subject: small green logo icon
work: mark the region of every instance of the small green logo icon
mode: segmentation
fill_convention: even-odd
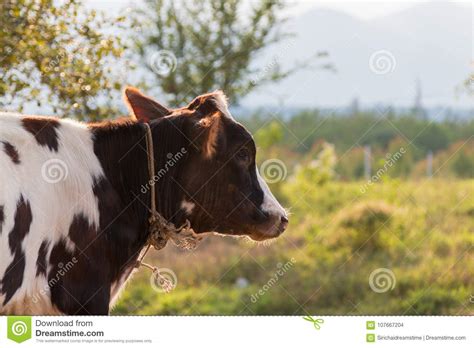
[[[14,316],[7,318],[7,326],[8,324],[7,333],[7,338],[18,343],[21,343],[28,340],[32,338],[31,327],[31,316]]]
[[[324,322],[324,320],[320,318],[315,319],[308,315],[302,318],[307,321],[312,322],[315,329],[319,330],[321,328],[321,324],[325,323]]]
[[[366,334],[366,341],[370,343],[371,343],[375,342],[375,334]]]
[[[366,324],[366,329],[369,330],[374,330],[375,328],[375,321],[367,321]]]

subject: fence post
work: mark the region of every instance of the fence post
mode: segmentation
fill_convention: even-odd
[[[433,177],[432,176],[433,157],[433,155],[432,151],[429,151],[427,155],[427,164],[426,173],[429,178]]]

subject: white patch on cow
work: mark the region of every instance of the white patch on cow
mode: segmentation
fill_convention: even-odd
[[[9,247],[8,236],[14,224],[14,217],[17,203],[21,195],[29,202],[32,213],[32,221],[29,232],[22,242],[22,250],[25,256],[25,267],[22,284],[7,304],[2,307],[5,296],[0,293],[0,313],[58,313],[51,303],[48,284],[44,276],[36,277],[36,263],[40,246],[44,240],[48,240],[50,245],[46,260],[48,266],[50,249],[62,238],[66,239],[68,248],[73,249],[74,245],[68,238],[69,227],[75,215],[81,213],[88,218],[90,224],[99,225],[99,213],[97,199],[92,190],[94,178],[104,175],[101,166],[94,152],[92,134],[86,125],[68,120],[59,120],[61,126],[56,129],[58,136],[58,152],[52,152],[48,147],[39,145],[33,135],[22,127],[21,115],[0,113],[0,141],[7,141],[13,145],[19,153],[20,164],[14,164],[0,146],[0,205],[4,206],[5,219],[0,236],[0,280],[4,277],[7,268],[14,259]],[[67,167],[68,175],[58,182],[52,183],[44,178],[45,173],[44,164],[53,159]]]
[[[261,176],[257,167],[256,168],[256,172],[258,181],[261,188],[264,194],[263,202],[260,208],[265,212],[273,215],[286,216],[286,212],[284,209],[273,195],[264,179]]]
[[[183,201],[181,203],[180,207],[185,211],[187,215],[191,215],[192,212],[195,207],[195,203],[187,201],[188,200],[183,199]]]

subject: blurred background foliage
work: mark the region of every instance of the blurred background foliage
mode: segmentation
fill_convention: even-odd
[[[169,294],[156,292],[150,284],[150,272],[139,271],[127,286],[113,312],[117,315],[135,314],[150,315],[162,314],[175,315],[274,315],[316,314],[359,315],[379,314],[390,315],[472,315],[471,295],[474,276],[472,264],[474,239],[474,181],[452,181],[437,179],[421,181],[401,181],[393,179],[375,184],[362,195],[360,191],[361,182],[342,182],[327,181],[323,185],[313,186],[313,190],[303,193],[312,183],[289,180],[283,186],[280,196],[291,209],[290,229],[272,243],[258,245],[244,239],[208,237],[195,252],[183,252],[171,246],[150,256],[149,261],[159,266],[173,270],[178,280],[176,288]],[[393,289],[383,293],[375,293],[368,284],[372,271],[383,267],[392,270],[395,276]],[[251,298],[273,279],[280,266],[294,258],[294,265],[255,302]]]
[[[146,0],[145,5],[134,12],[134,23],[141,29],[134,37],[135,46],[150,74],[155,77],[152,81],[152,86],[159,86],[160,91],[172,106],[179,106],[193,99],[201,91],[224,90],[227,96],[236,104],[241,98],[259,87],[280,81],[301,69],[318,67],[328,69],[329,65],[316,65],[319,59],[326,56],[326,52],[313,52],[311,58],[296,62],[290,69],[283,69],[276,59],[263,66],[255,65],[255,60],[270,46],[282,42],[292,34],[282,31],[282,25],[285,21],[281,10],[286,6],[282,0],[266,0],[247,2],[236,0],[201,0],[176,2],[171,0]],[[153,54],[160,52],[172,52],[174,61],[164,61],[163,56]],[[163,64],[172,64],[172,69],[163,70]]]
[[[156,75],[157,81],[164,93],[170,96],[172,105],[180,105],[189,101],[200,91],[209,91],[219,88],[225,90],[228,97],[235,99],[251,91],[255,86],[250,78],[260,72],[252,69],[251,64],[253,56],[267,46],[281,40],[281,36],[271,30],[278,24],[276,15],[283,5],[281,1],[268,1],[256,2],[250,17],[242,15],[243,2],[236,0],[223,1],[217,0],[201,0],[178,3],[170,0],[146,0],[144,9],[137,11],[137,19],[145,28],[136,39],[137,47],[151,73]],[[179,62],[169,74],[162,74],[153,67],[154,62],[148,59],[151,51],[170,50]],[[279,67],[275,66],[266,78],[274,81],[283,78],[286,73],[279,71]]]
[[[111,91],[120,91],[123,86],[120,80],[115,79],[112,72],[113,60],[121,56],[125,48],[119,37],[106,33],[106,28],[121,25],[123,18],[108,19],[104,14],[91,10],[86,10],[79,0],[56,1],[52,0],[6,0],[0,2],[0,107],[18,111],[22,111],[24,103],[33,102],[39,107],[46,107],[56,114],[82,119],[95,120],[110,116],[115,109],[110,102]]]
[[[291,213],[289,230],[276,240],[258,245],[246,239],[208,237],[195,252],[183,252],[171,246],[149,256],[149,261],[172,270],[179,277],[176,289],[170,294],[157,293],[150,284],[150,274],[142,269],[127,286],[113,314],[425,314],[472,314],[473,267],[474,221],[474,117],[429,119],[418,107],[411,110],[327,110],[315,108],[293,112],[258,110],[242,113],[239,118],[254,134],[258,148],[258,164],[279,159],[281,178],[271,184],[272,191]],[[215,88],[224,89],[233,104],[256,88],[281,80],[300,69],[331,68],[319,62],[327,53],[316,51],[309,61],[295,62],[294,68],[283,71],[276,60],[260,67],[255,62],[265,48],[290,36],[281,30],[283,1],[252,2],[246,16],[241,16],[242,4],[236,0],[227,1],[199,0],[178,3],[166,0],[147,0],[139,7],[116,18],[88,9],[79,0],[7,0],[0,2],[0,108],[18,111],[31,104],[57,115],[89,121],[117,117],[121,108],[120,89],[131,81],[151,91],[157,89],[174,106]],[[391,268],[396,278],[394,289],[377,294],[369,287],[369,278],[374,269]],[[251,300],[285,263],[293,258],[295,262],[287,272],[255,301]],[[163,51],[172,52],[171,61],[165,61],[166,75],[152,53]],[[403,153],[389,168],[386,163],[402,149]],[[466,79],[465,87],[472,90],[472,76]]]
[[[326,142],[332,144],[337,158],[334,175],[337,180],[346,181],[364,178],[364,147],[369,146],[371,150],[370,162],[373,173],[385,165],[387,158],[404,148],[405,152],[385,174],[389,177],[412,178],[427,177],[427,158],[432,154],[432,174],[438,177],[451,178],[474,178],[474,118],[446,118],[439,120],[428,119],[412,113],[393,113],[383,116],[376,111],[342,112],[331,112],[329,116],[316,109],[298,112],[290,117],[280,114],[259,112],[241,121],[252,131],[259,146],[259,157],[276,157],[276,153],[285,155],[277,157],[285,162],[288,168],[293,168],[296,164],[313,160]]]

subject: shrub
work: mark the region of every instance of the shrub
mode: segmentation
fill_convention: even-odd
[[[337,244],[343,244],[350,245],[353,250],[364,249],[376,249],[382,247],[382,240],[380,233],[384,227],[390,225],[392,216],[395,212],[395,208],[382,201],[370,201],[358,203],[343,210],[338,215],[337,219],[339,230],[336,234]]]

